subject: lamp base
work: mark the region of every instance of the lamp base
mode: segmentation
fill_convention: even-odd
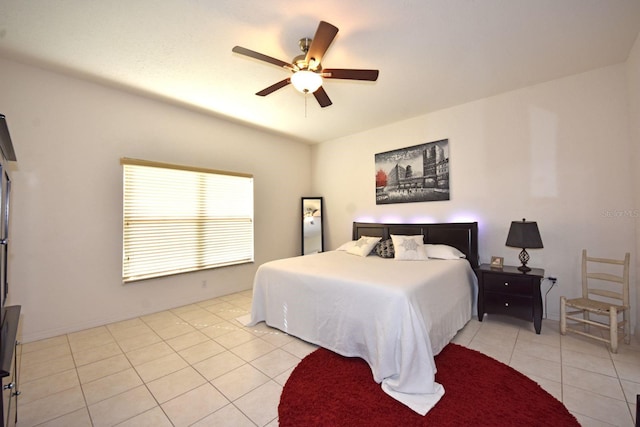
[[[518,269],[519,270],[526,273],[526,272],[531,271],[531,268],[530,268],[526,265],[530,258],[525,248],[523,248],[519,255],[519,259],[522,264]]]

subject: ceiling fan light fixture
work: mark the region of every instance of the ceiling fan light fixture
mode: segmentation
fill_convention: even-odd
[[[321,75],[312,71],[305,70],[301,70],[294,73],[290,78],[291,82],[296,89],[302,93],[312,93],[316,91],[322,84],[322,79]]]

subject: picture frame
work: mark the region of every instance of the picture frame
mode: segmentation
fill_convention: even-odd
[[[449,175],[449,139],[441,140],[413,146],[375,154],[375,183],[376,205],[385,204],[417,202],[442,201],[450,200]]]
[[[490,264],[491,268],[502,269],[503,267],[504,258],[503,257],[493,256],[491,258]]]

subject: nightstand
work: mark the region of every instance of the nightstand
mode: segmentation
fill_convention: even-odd
[[[540,335],[542,319],[542,302],[540,286],[544,276],[544,269],[533,268],[528,272],[524,273],[513,266],[505,266],[501,269],[492,268],[489,264],[482,264],[476,270],[479,285],[478,300],[478,318],[481,322],[485,313],[504,314],[528,320],[533,322],[536,333]]]

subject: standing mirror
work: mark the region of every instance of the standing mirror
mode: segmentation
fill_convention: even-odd
[[[302,255],[306,255],[316,253],[323,252],[324,248],[323,239],[323,197],[302,197]]]

